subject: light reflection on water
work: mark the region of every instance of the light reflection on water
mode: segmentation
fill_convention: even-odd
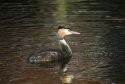
[[[57,67],[50,69],[45,69],[28,63],[27,60],[28,57],[32,52],[49,47],[59,48],[58,43],[50,40],[49,37],[52,33],[57,31],[57,26],[61,24],[68,25],[74,30],[78,31],[82,34],[78,36],[70,36],[66,38],[73,52],[73,57],[68,65],[69,69],[67,73],[72,73],[75,77],[73,82],[77,84],[83,84],[83,82],[86,84],[110,84],[112,83],[123,84],[125,75],[124,76],[124,71],[125,67],[124,62],[125,58],[124,57],[124,23],[124,8],[123,3],[117,3],[117,1],[110,2],[110,1],[86,0],[75,0],[69,1],[63,0],[57,0],[53,1],[47,0],[39,1],[41,0],[33,1],[27,1],[23,3],[23,1],[17,0],[19,2],[14,3],[14,1],[11,3],[1,3],[0,9],[2,11],[0,14],[0,43],[0,63],[1,67],[0,80],[3,84],[24,84],[28,83],[35,84],[61,84],[59,77],[54,73],[57,71]],[[116,12],[119,11],[119,13]]]

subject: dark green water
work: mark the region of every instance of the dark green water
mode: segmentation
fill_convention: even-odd
[[[68,36],[66,39],[71,48],[73,52],[73,57],[68,65],[68,73],[72,73],[75,77],[74,84],[125,84],[125,56],[124,58],[125,52],[125,28],[124,30],[125,24],[125,0],[12,0],[14,1],[6,0],[1,0],[0,3],[0,83],[3,84],[62,84],[59,78],[55,73],[58,70],[57,67],[51,69],[47,69],[36,66],[29,63],[27,61],[28,56],[33,52],[48,47],[52,47],[59,48],[58,43],[51,40],[49,38],[53,33],[57,31],[57,27],[61,24],[70,26],[72,30],[78,31],[82,35],[74,36]]]

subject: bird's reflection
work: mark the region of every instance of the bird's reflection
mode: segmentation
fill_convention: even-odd
[[[64,83],[73,83],[74,77],[74,75],[69,73],[64,73],[66,74],[62,74],[60,77],[61,82]]]

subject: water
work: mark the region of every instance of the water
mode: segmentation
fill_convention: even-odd
[[[49,39],[49,37],[53,35],[53,33],[57,31],[57,27],[61,24],[70,26],[72,30],[78,31],[82,35],[72,36],[68,36],[66,39],[70,46],[73,52],[73,56],[68,66],[68,73],[73,74],[74,76],[74,84],[125,84],[125,59],[124,55],[125,45],[124,46],[125,40],[125,29],[124,31],[125,23],[125,1],[121,0],[62,0],[26,0],[28,1],[22,0],[15,0],[11,1],[7,0],[0,0],[0,12],[1,10],[0,17],[0,80],[1,84],[62,84],[59,76],[54,73],[58,71],[57,67],[51,69],[47,69],[39,67],[35,65],[29,64],[27,61],[28,56],[33,52],[48,47],[52,47],[59,48],[58,43]]]

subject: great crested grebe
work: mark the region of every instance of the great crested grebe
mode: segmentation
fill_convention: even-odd
[[[58,50],[54,49],[42,50],[42,51],[35,53],[28,57],[30,58],[28,59],[30,63],[37,64],[40,66],[47,67],[51,68],[57,65],[59,65],[59,74],[61,74],[65,72],[66,72],[66,69],[67,71],[66,65],[70,60],[72,56],[72,52],[69,46],[66,42],[64,38],[65,36],[73,34],[80,34],[80,33],[73,31],[69,28],[66,28],[62,26],[59,26],[58,29],[57,35],[59,44],[61,47],[61,49],[56,49]]]

